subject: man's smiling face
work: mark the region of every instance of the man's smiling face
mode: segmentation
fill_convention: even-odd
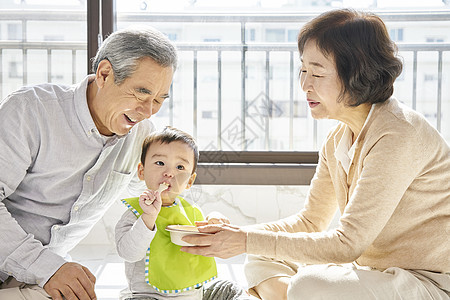
[[[99,87],[95,99],[90,106],[91,113],[95,124],[100,133],[107,136],[114,135],[124,135],[128,133],[134,125],[159,111],[163,102],[167,98],[172,80],[173,75],[173,71],[172,67],[163,67],[150,58],[144,58],[139,61],[138,66],[134,73],[119,85],[114,84],[114,75],[110,63],[106,60],[101,62],[97,76],[101,76],[100,80],[97,78],[102,84],[97,84]]]

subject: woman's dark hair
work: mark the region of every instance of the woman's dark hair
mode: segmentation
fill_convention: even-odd
[[[341,101],[345,93],[350,97],[346,104],[350,106],[358,106],[364,103],[374,103],[383,102],[393,95],[393,83],[402,71],[402,61],[397,56],[397,46],[390,38],[385,25],[380,17],[370,13],[360,12],[349,9],[341,9],[324,13],[310,21],[301,29],[298,38],[298,48],[301,56],[302,55],[306,42],[310,40],[315,42],[317,46],[326,57],[332,57],[335,62],[337,72],[342,85],[340,96]]]
[[[199,156],[199,152],[198,147],[193,137],[187,133],[176,128],[170,126],[166,126],[163,130],[151,133],[144,141],[142,146],[141,159],[141,163],[145,166],[145,160],[148,149],[153,143],[169,144],[173,142],[178,141],[182,142],[189,146],[193,150],[194,156],[194,163],[192,173],[196,172]]]

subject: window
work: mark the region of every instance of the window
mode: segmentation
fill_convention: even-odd
[[[291,29],[289,30],[288,31],[288,36],[287,41],[290,42],[297,42],[297,38],[299,31],[298,29]]]
[[[444,38],[442,37],[427,37],[426,40],[427,43],[442,43],[444,42]]]
[[[64,40],[65,37],[62,35],[44,35],[43,38],[44,41],[60,41]]]
[[[87,75],[87,55],[86,51],[87,45],[86,1],[68,0],[51,1],[45,0],[29,0],[25,1],[11,0],[0,2],[0,37],[13,42],[3,45],[0,39],[0,55],[3,61],[3,72],[6,76],[0,77],[0,95],[2,99],[8,94],[24,85],[41,83],[46,81],[64,83],[69,85],[80,81]],[[44,18],[36,11],[49,12]],[[59,43],[63,40],[67,43]]]
[[[19,24],[8,24],[7,26],[8,30],[7,39],[10,40],[22,40],[22,36],[21,27],[23,27]]]
[[[222,40],[219,38],[204,38],[203,41],[206,42],[219,42]]]
[[[266,29],[265,34],[266,34],[266,38],[265,41],[268,42],[285,42],[285,30],[283,29]]]
[[[175,33],[165,33],[170,40],[174,42],[177,41],[177,34]]]
[[[249,41],[255,41],[256,39],[256,30],[252,28],[252,30],[251,28],[248,32],[247,39]]]
[[[437,81],[437,75],[435,74],[424,74],[424,80],[425,82],[430,81]]]
[[[391,39],[396,42],[402,42],[403,40],[403,28],[396,28],[394,29],[390,29],[390,31],[389,31]]]
[[[271,113],[267,123],[269,129],[258,133],[268,143],[260,143],[261,147],[252,150],[268,151],[287,150],[276,148],[289,143],[289,150],[305,151],[318,150],[325,135],[311,117],[298,81],[299,58],[296,47],[298,31],[304,23],[311,19],[312,14],[342,6],[341,2],[328,0],[314,1],[314,5],[296,1],[234,1],[226,4],[219,0],[197,1],[173,0],[163,1],[115,0],[117,16],[114,28],[122,28],[138,23],[151,25],[162,31],[177,45],[179,52],[179,65],[173,81],[172,106],[163,108],[154,120],[159,127],[170,123],[192,133],[203,147],[213,142],[219,151],[223,145],[216,133],[232,124],[245,124],[246,115],[244,107],[262,94],[269,95],[273,108],[282,108],[283,114]],[[87,73],[88,59],[86,48],[86,12],[89,1],[61,0],[56,7],[46,0],[1,1],[0,38],[19,41],[15,49],[0,47],[3,60],[3,76],[0,88],[0,97],[5,96],[22,85],[46,81],[73,83],[79,82]],[[415,83],[417,95],[423,95],[417,101],[436,102],[437,92],[421,91],[435,88],[433,83],[424,88],[424,83],[438,82],[438,55],[427,55],[438,52],[427,47],[419,48],[426,43],[442,44],[450,39],[450,17],[433,20],[431,11],[404,14],[400,9],[384,14],[391,3],[378,1],[378,14],[389,19],[386,24],[391,38],[398,43],[400,52],[404,59],[404,71],[397,80],[395,89],[396,97],[410,104]],[[441,99],[444,121],[450,117],[446,115],[450,95],[444,82],[449,76],[449,69],[445,67],[450,61],[449,46],[444,44],[438,48],[442,53]],[[450,6],[439,1],[439,6],[429,3],[432,9],[445,14]],[[32,10],[51,11],[47,19],[37,18]],[[39,43],[39,49],[23,48],[21,41]],[[289,132],[290,142],[280,141],[277,132]],[[373,1],[363,1],[358,8],[372,10]],[[450,141],[450,131],[441,126],[444,136]],[[197,87],[193,88],[195,65],[197,72]],[[10,10],[22,11],[19,19],[16,14],[6,13]],[[286,12],[297,17],[293,19],[286,18]],[[243,142],[247,130],[241,128]],[[195,51],[195,45],[201,45],[201,50]],[[415,62],[413,56],[414,50],[418,54]],[[60,49],[66,42],[69,47]]]
[[[216,119],[217,117],[217,113],[218,112],[209,110],[207,111],[202,111],[202,118],[207,119]]]
[[[9,62],[9,70],[8,74],[9,78],[22,78],[22,64],[16,61],[11,61],[13,62]]]
[[[144,13],[139,7],[139,1],[117,0],[117,29],[137,23],[151,25],[167,33],[177,31],[176,42],[180,55],[180,63],[174,78],[172,106],[154,118],[154,122],[160,127],[170,123],[193,134],[198,141],[201,150],[209,146],[219,150],[245,150],[272,151],[282,150],[317,151],[327,133],[327,124],[312,119],[299,83],[298,72],[300,64],[296,44],[298,32],[304,23],[311,19],[312,14],[342,6],[342,2],[325,0],[315,1],[314,5],[296,1],[235,1],[226,3],[216,0],[186,1],[174,0],[149,3]],[[437,74],[437,57],[427,57],[431,50],[425,46],[417,48],[417,44],[423,43],[428,37],[430,42],[445,41],[450,37],[450,12],[448,21],[437,20],[430,21],[432,14],[424,17],[423,12],[408,14],[397,8],[394,12],[383,13],[399,0],[378,2],[379,10],[373,7],[374,1],[361,1],[357,9],[374,10],[383,18],[387,18],[386,23],[390,36],[399,45],[400,55],[404,56],[404,70],[396,81],[395,96],[400,100],[412,102],[414,83],[417,95],[421,95],[425,82],[432,82],[429,74]],[[256,112],[262,113],[262,107],[250,114],[247,110],[250,103],[262,95],[268,95],[270,101],[266,108],[269,113],[256,116]],[[225,141],[225,131],[230,128],[237,129],[233,142]],[[426,93],[427,100],[417,97],[418,101],[435,101],[436,93]],[[450,103],[450,93],[442,92],[442,103]],[[450,58],[449,51],[445,49],[443,59],[445,65]],[[443,78],[449,77],[450,69],[443,67]],[[286,13],[298,16],[294,19],[286,18]],[[414,49],[419,49],[415,62],[413,57]],[[428,85],[425,89],[432,89],[435,85]],[[439,10],[443,6],[439,5],[432,9]],[[197,42],[201,50],[195,51]],[[197,86],[193,85],[195,75]],[[446,135],[450,141],[450,131]],[[189,117],[182,117],[186,112]],[[411,11],[409,5],[405,10]],[[280,132],[287,133],[283,137]]]

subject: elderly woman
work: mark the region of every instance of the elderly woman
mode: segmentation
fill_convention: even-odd
[[[304,209],[295,215],[276,222],[245,227],[226,225],[212,225],[200,227],[200,231],[216,233],[210,236],[186,237],[185,241],[210,246],[196,247],[183,247],[182,251],[209,256],[228,257],[243,253],[251,254],[245,269],[251,293],[263,299],[449,299],[450,283],[450,147],[438,132],[419,114],[403,105],[392,96],[394,82],[401,72],[403,63],[396,57],[396,47],[389,37],[384,22],[375,15],[347,10],[337,10],[322,14],[305,25],[298,36],[298,47],[302,63],[300,78],[313,118],[340,120],[339,124],[331,130],[321,150],[317,169],[311,184]],[[337,207],[341,214],[338,227],[327,231]]]

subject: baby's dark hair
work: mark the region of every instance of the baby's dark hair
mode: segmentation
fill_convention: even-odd
[[[170,126],[166,126],[162,131],[157,131],[150,134],[144,141],[142,146],[141,161],[142,164],[145,165],[145,160],[147,152],[151,144],[158,142],[162,144],[169,144],[173,142],[178,141],[182,142],[189,146],[193,150],[194,156],[194,164],[193,168],[192,173],[196,172],[199,155],[198,147],[193,137],[187,133],[176,128]]]

